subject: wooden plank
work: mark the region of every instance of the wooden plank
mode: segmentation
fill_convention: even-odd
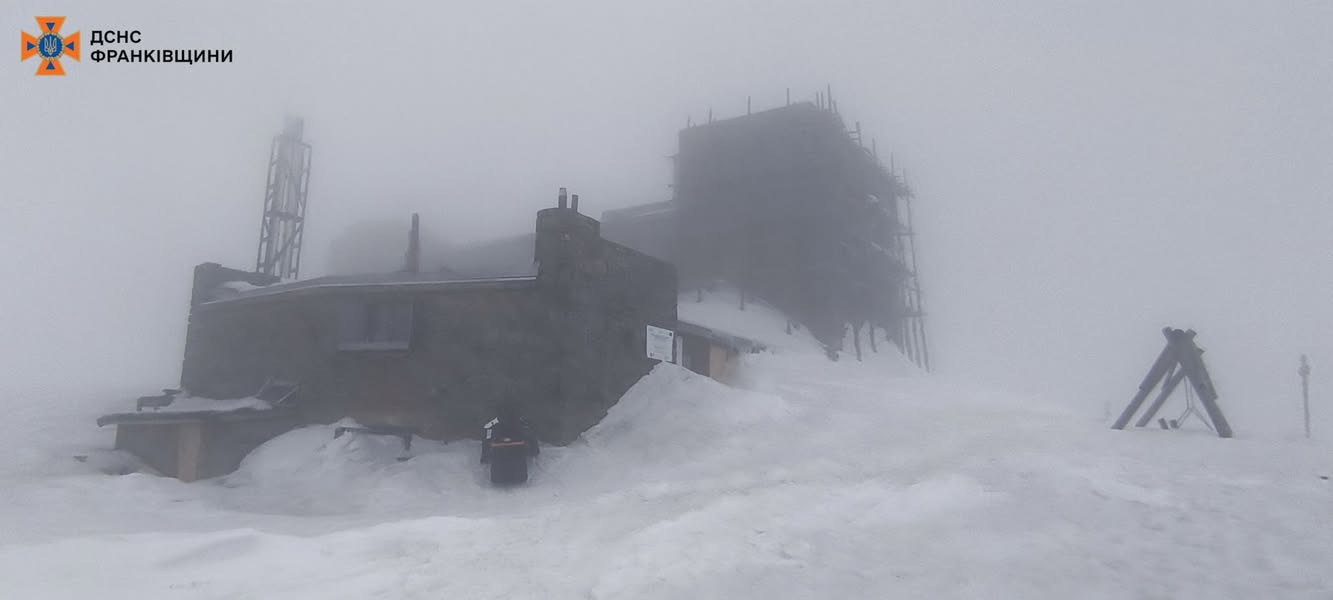
[[[1185,377],[1185,371],[1182,369],[1176,371],[1170,375],[1157,396],[1147,410],[1136,423],[1136,427],[1144,427],[1150,422],[1163,405],[1167,398],[1172,394],[1174,390]]]
[[[184,482],[191,482],[197,480],[200,475],[200,460],[202,455],[203,435],[202,423],[197,422],[178,424],[177,451],[177,468],[176,477]]]
[[[1165,328],[1162,333],[1167,337],[1168,343],[1154,363],[1140,385],[1137,393],[1113,425],[1112,429],[1122,430],[1141,406],[1151,391],[1164,376],[1166,372],[1178,362],[1171,343],[1173,331],[1169,328]]]

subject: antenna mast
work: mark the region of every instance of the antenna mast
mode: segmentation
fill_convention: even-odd
[[[303,141],[303,120],[292,117],[287,119],[283,132],[273,139],[268,167],[264,209],[255,271],[283,279],[298,278],[308,192],[312,147]]]

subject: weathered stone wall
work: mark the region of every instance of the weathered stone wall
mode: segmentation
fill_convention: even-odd
[[[675,326],[676,274],[672,265],[601,238],[599,222],[572,209],[552,208],[538,212],[535,252],[541,293],[555,335],[565,340],[559,388],[565,432],[581,432],[600,421],[618,398],[656,363],[646,357],[646,328],[649,324],[666,328]]]
[[[396,291],[338,290],[308,295],[286,295],[197,307],[191,319],[182,385],[196,394],[212,397],[238,397],[254,393],[268,376],[302,382],[298,400],[307,421],[328,423],[347,416],[367,423],[419,427],[427,436],[446,439],[467,436],[485,420],[491,406],[506,398],[530,403],[555,380],[556,368],[549,365],[560,353],[547,337],[534,284],[521,287],[511,286],[454,290]],[[413,335],[409,350],[339,350],[341,309],[344,302],[377,298],[413,302]],[[539,406],[533,406],[533,419],[543,422]]]
[[[571,209],[552,208],[538,212],[536,254],[539,264],[539,283],[555,332],[568,341],[562,360],[560,387],[566,431],[583,431],[600,421],[620,396],[657,362],[646,358],[646,326],[673,328],[676,320],[676,277],[673,265],[600,238],[598,222]]]
[[[675,321],[676,280],[673,266],[598,237],[598,222],[569,209],[550,209],[539,213],[534,257],[540,265],[536,280],[434,286],[343,286],[200,304],[191,313],[181,385],[194,393],[210,397],[237,397],[253,394],[268,377],[296,380],[303,386],[297,398],[306,421],[327,422],[350,416],[364,423],[418,427],[427,436],[446,440],[476,436],[499,402],[519,403],[541,441],[567,444],[592,425],[655,363],[645,357],[646,325],[672,327]],[[339,321],[343,303],[374,298],[410,300],[414,311],[411,345],[407,350],[340,350]]]

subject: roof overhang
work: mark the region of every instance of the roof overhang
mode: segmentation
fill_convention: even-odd
[[[212,422],[239,422],[291,418],[297,416],[296,409],[290,408],[256,409],[248,408],[225,411],[150,411],[106,414],[97,419],[98,426],[115,425],[165,425]]]
[[[280,284],[237,293],[233,296],[200,303],[197,308],[206,309],[227,305],[239,304],[279,297],[290,297],[345,292],[384,293],[392,292],[462,291],[480,289],[513,288],[532,287],[537,280],[536,276],[527,275],[511,277],[464,279],[454,279],[407,277],[397,279],[374,277],[330,277]]]

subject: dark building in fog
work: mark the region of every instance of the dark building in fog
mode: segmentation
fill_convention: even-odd
[[[310,153],[297,134],[285,133],[275,141],[257,267],[252,273],[208,263],[195,267],[181,385],[190,401],[175,404],[174,392],[140,399],[137,412],[105,415],[98,424],[118,426],[116,447],[131,451],[165,474],[189,480],[229,473],[256,445],[302,423],[329,423],[349,416],[374,432],[448,440],[476,436],[499,402],[518,403],[542,442],[566,445],[598,421],[661,358],[725,382],[733,378],[739,356],[763,346],[712,327],[677,321],[677,293],[724,282],[740,287],[742,308],[748,297],[762,299],[808,329],[829,348],[841,348],[847,328],[886,335],[919,364],[929,367],[913,255],[909,191],[900,178],[884,167],[835,111],[821,104],[804,103],[687,128],[680,132],[671,200],[606,213],[603,224],[578,212],[577,195],[537,214],[535,232],[452,250],[423,271],[418,223],[414,216],[404,267],[400,272],[280,281],[277,275],[295,277],[304,220],[305,181]],[[280,141],[304,149],[289,157]],[[242,399],[241,405],[213,402],[218,398]]]
[[[724,279],[785,312],[827,345],[840,349],[846,327],[870,325],[881,331],[920,364],[928,364],[914,266],[910,224],[910,191],[900,178],[880,164],[873,149],[861,144],[859,126],[850,132],[837,111],[807,102],[690,127],[680,131],[674,170],[674,194],[670,201],[605,212],[606,236],[676,264],[683,291]]]
[[[657,362],[644,356],[646,326],[673,327],[676,321],[676,277],[673,265],[601,238],[598,221],[563,206],[540,211],[530,240],[517,271],[477,274],[477,267],[441,272],[329,277],[266,285],[253,274],[206,263],[196,268],[181,386],[199,396],[221,398],[245,397],[273,378],[301,383],[295,403],[304,422],[327,422],[350,416],[366,424],[414,427],[426,436],[444,440],[475,435],[500,401],[519,403],[541,441],[563,445],[600,420],[619,397]],[[501,256],[494,269],[517,262]]]

